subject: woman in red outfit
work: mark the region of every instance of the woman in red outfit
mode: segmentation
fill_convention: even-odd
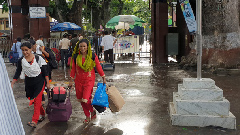
[[[96,68],[99,74],[103,79],[103,83],[106,83],[105,75],[99,62],[98,58],[96,54],[92,53],[91,48],[87,39],[81,39],[76,45],[72,56],[71,63],[70,67],[71,67],[70,79],[69,86],[72,87],[73,83],[73,79],[75,79],[75,82],[76,96],[79,102],[81,102],[82,107],[85,114],[86,118],[83,123],[87,123],[96,118],[96,112],[93,108],[91,104],[91,100],[92,96],[91,95],[93,91],[93,87],[95,82],[95,72],[94,68],[96,65]],[[93,54],[94,55],[96,56],[94,58]]]

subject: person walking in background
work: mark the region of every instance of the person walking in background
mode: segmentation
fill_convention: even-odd
[[[68,34],[68,39],[71,40],[72,38],[72,34]]]
[[[72,53],[76,45],[79,40],[77,37],[77,34],[73,34],[73,37],[71,41],[70,42],[70,50]]]
[[[102,39],[101,45],[104,52],[104,58],[105,62],[110,62],[111,64],[115,63],[113,61],[113,47],[117,40],[116,39],[116,38],[111,35],[110,34],[109,36],[107,31],[104,32],[105,35]],[[115,35],[115,31],[113,31],[112,34]]]
[[[32,52],[33,54],[37,54],[42,55],[42,51],[40,50],[40,46],[36,44],[36,43],[33,37],[29,37],[31,38],[28,40],[32,45]]]
[[[78,37],[80,42],[81,39],[83,39],[82,33],[81,35],[80,33]]]
[[[20,47],[21,45],[21,38],[19,37],[17,37],[17,42],[13,44],[12,48],[11,49],[12,51],[17,51],[19,55],[19,58],[23,57],[22,56],[22,51]],[[15,50],[15,49],[16,49],[17,50]]]
[[[43,46],[44,46],[43,40],[43,36],[41,35],[40,34],[38,41],[37,39],[36,44],[40,46],[40,47]]]
[[[70,45],[70,41],[67,37],[67,34],[65,34],[64,33],[63,38],[64,39],[60,40],[59,45],[61,55],[61,59],[62,67],[64,67],[64,61],[67,66],[68,61],[68,57],[67,59],[68,53],[68,49]]]
[[[10,83],[8,72],[7,70],[3,59],[1,53],[0,54],[0,94],[1,92],[0,97],[1,101],[0,102],[0,117],[1,115],[0,122],[0,135],[25,135],[25,133],[21,120],[13,93]]]
[[[95,53],[98,55],[99,54],[98,49],[98,31],[95,31],[94,35],[93,36],[93,45],[95,49]]]
[[[102,78],[103,79],[103,83],[106,83],[105,75],[99,62],[98,58],[96,54],[92,53],[91,49],[91,45],[90,45],[88,40],[86,39],[82,39],[76,46],[74,50],[71,62],[70,69],[71,69],[69,87],[72,87],[73,83],[74,78],[75,79],[75,83],[76,95],[79,102],[81,102],[82,107],[86,118],[83,122],[88,123],[92,120],[96,119],[96,111],[94,111],[92,106],[91,103],[93,88],[95,81],[95,72],[94,68],[96,65],[96,68],[99,74]]]
[[[40,56],[32,54],[31,43],[29,42],[24,42],[21,46],[22,51],[24,56],[18,61],[17,68],[11,84],[12,89],[14,85],[19,77],[22,79],[25,79],[25,86],[26,96],[30,101],[29,105],[32,105],[34,102],[34,113],[32,117],[32,121],[27,123],[28,126],[33,127],[35,128],[39,120],[41,121],[45,119],[45,111],[41,103],[42,99],[42,95],[45,87],[45,79],[47,84],[46,85],[49,90],[50,88],[49,79],[47,69],[47,64],[44,59]],[[40,120],[39,118],[40,114],[42,116]]]

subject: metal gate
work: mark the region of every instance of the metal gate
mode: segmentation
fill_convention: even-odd
[[[4,38],[0,38],[0,52],[4,60],[4,62],[9,62],[9,60],[8,56],[10,51],[11,51],[12,43],[9,39]]]

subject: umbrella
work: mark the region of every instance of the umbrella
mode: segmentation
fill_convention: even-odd
[[[75,24],[76,23],[65,22],[63,23],[59,23],[53,27],[52,26],[51,31],[59,31],[74,30],[81,30],[81,27]]]
[[[127,23],[122,22],[118,22],[120,23],[113,28],[118,29],[127,29],[127,31],[130,27],[131,26]]]
[[[123,22],[126,26],[126,23],[129,24],[130,28],[134,28],[134,26],[142,26],[143,23],[145,23],[143,20],[138,17],[134,15],[119,15],[117,16],[116,16],[109,20],[106,25],[106,28],[110,28],[114,29],[116,25],[119,25],[119,22]],[[124,26],[123,27],[124,29]]]

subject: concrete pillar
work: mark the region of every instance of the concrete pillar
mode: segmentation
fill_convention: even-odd
[[[22,11],[22,9],[21,4],[22,4],[21,0],[12,0],[10,3],[10,14],[9,12],[10,16],[9,21],[10,21],[10,25],[11,39],[14,42],[16,42],[16,38],[19,37],[23,38],[26,33],[28,33],[28,27],[27,14],[23,14]]]
[[[209,78],[202,78],[202,80],[198,80],[195,78],[183,78],[183,83],[178,85],[178,92],[173,92],[173,102],[170,102],[169,106],[170,114],[172,125],[185,126],[194,126],[198,127],[215,126],[232,129],[236,129],[236,118],[230,111],[230,103],[223,95],[223,90],[215,85],[215,81]]]
[[[153,63],[167,63],[168,61],[168,57],[166,53],[166,36],[168,32],[168,6],[165,0],[160,1],[158,0],[153,0],[152,9],[152,47]]]
[[[49,15],[50,14],[46,13],[46,18],[30,18],[29,21],[29,31],[31,36],[35,37],[35,39],[38,39],[39,35],[43,35],[45,39],[50,37],[50,28]],[[46,9],[49,5],[49,0],[29,0],[28,3],[28,5],[34,7],[36,6],[41,7],[46,7]]]
[[[33,6],[46,7],[46,9],[49,5],[49,0],[11,0],[10,2],[9,0],[10,8],[10,19],[9,17],[10,22],[11,40],[15,42],[14,40],[19,36],[22,38],[27,34],[30,34],[30,36],[34,36],[37,40],[39,36],[39,35],[43,35],[45,39],[50,37],[50,28],[49,15],[47,12],[46,16],[48,17],[44,18],[31,18],[28,16],[29,12],[29,6]]]

